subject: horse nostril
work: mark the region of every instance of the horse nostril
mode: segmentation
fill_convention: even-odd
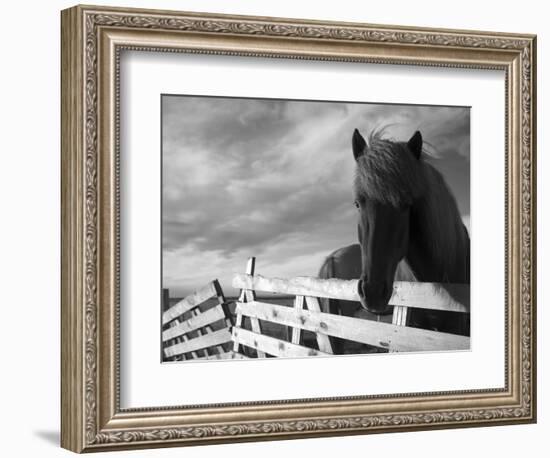
[[[365,276],[363,276],[359,279],[358,284],[358,293],[361,298],[366,299],[368,295],[367,293],[368,285]]]

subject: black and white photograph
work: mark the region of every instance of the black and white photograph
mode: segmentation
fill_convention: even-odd
[[[265,99],[165,94],[161,95],[162,202],[162,299],[161,322],[162,362],[283,357],[301,357],[351,354],[470,350],[470,107],[461,106],[432,106],[330,101]]]
[[[431,0],[356,1],[236,0],[94,0],[90,2],[29,0],[2,3],[2,90],[1,235],[2,457],[70,458],[70,453],[110,458],[474,458],[486,453],[496,458],[544,458],[550,437],[550,298],[550,171],[550,35],[548,3],[532,0],[517,2],[466,0],[451,5]]]

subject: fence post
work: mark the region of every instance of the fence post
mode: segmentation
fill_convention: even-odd
[[[392,320],[392,324],[399,326],[408,326],[408,307],[404,306],[394,306]],[[397,350],[389,349],[389,352],[397,352]]]
[[[320,332],[316,332],[316,337],[317,343],[320,351],[331,354],[334,354],[333,346],[332,345],[329,336]],[[321,313],[321,309],[319,301],[317,297],[306,296],[305,298],[308,309],[316,313]]]
[[[252,302],[256,300],[255,294],[253,290],[248,290],[242,289],[238,301],[241,302]],[[246,273],[248,275],[254,275],[255,271],[255,265],[256,257],[250,257],[247,262]],[[253,317],[249,317],[251,327],[253,332],[257,334],[261,334],[261,327],[258,319]],[[241,313],[237,313],[235,327],[243,327],[243,318]],[[265,352],[257,350],[256,352],[258,358],[266,358]],[[236,341],[233,348],[234,353],[238,353],[239,349],[239,345]]]
[[[301,342],[301,334],[302,336],[301,328],[297,327],[293,327],[292,332],[291,343],[299,345]],[[294,302],[294,309],[297,310],[302,310],[304,307],[305,303],[304,296],[296,296]]]

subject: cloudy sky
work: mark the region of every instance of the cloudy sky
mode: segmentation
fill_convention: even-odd
[[[468,225],[470,208],[470,117],[468,108],[377,104],[245,99],[163,95],[162,101],[163,207],[162,233],[163,257],[163,287],[170,288],[172,297],[185,295],[215,278],[219,279],[227,296],[236,293],[231,287],[231,274],[244,271],[248,257],[257,256],[256,272],[267,276],[288,277],[303,275],[316,275],[325,257],[334,250],[356,242],[356,211],[353,205],[352,186],[354,163],[351,148],[351,137],[355,127],[365,135],[374,128],[389,124],[388,135],[397,140],[406,140],[419,129],[433,155],[432,163],[443,173],[457,200],[463,218]]]

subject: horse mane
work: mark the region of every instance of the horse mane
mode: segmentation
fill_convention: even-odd
[[[413,230],[426,232],[423,242],[432,260],[439,267],[442,277],[439,281],[453,281],[456,276],[457,266],[464,258],[465,250],[469,250],[469,239],[461,218],[456,201],[440,172],[425,159],[430,156],[423,151],[420,158],[416,158],[408,148],[406,142],[395,141],[384,136],[384,128],[370,132],[365,153],[357,159],[357,163],[354,186],[356,196],[368,199],[398,208],[411,207],[419,227]],[[435,281],[438,279],[422,279],[422,281]]]
[[[422,157],[419,161],[408,149],[406,142],[398,142],[384,136],[385,128],[372,131],[368,137],[366,152],[358,158],[354,183],[355,194],[375,201],[393,206],[397,208],[409,206],[416,199],[425,192],[424,166],[425,162]]]
[[[423,241],[431,254],[432,259],[440,273],[440,278],[434,280],[446,282],[469,281],[469,236],[462,221],[455,199],[441,174],[430,164],[426,162],[426,175],[429,188],[425,195],[420,198],[412,210],[416,213],[418,224],[424,231],[429,230],[429,237],[424,237]],[[458,277],[455,272],[467,273],[465,278]]]

